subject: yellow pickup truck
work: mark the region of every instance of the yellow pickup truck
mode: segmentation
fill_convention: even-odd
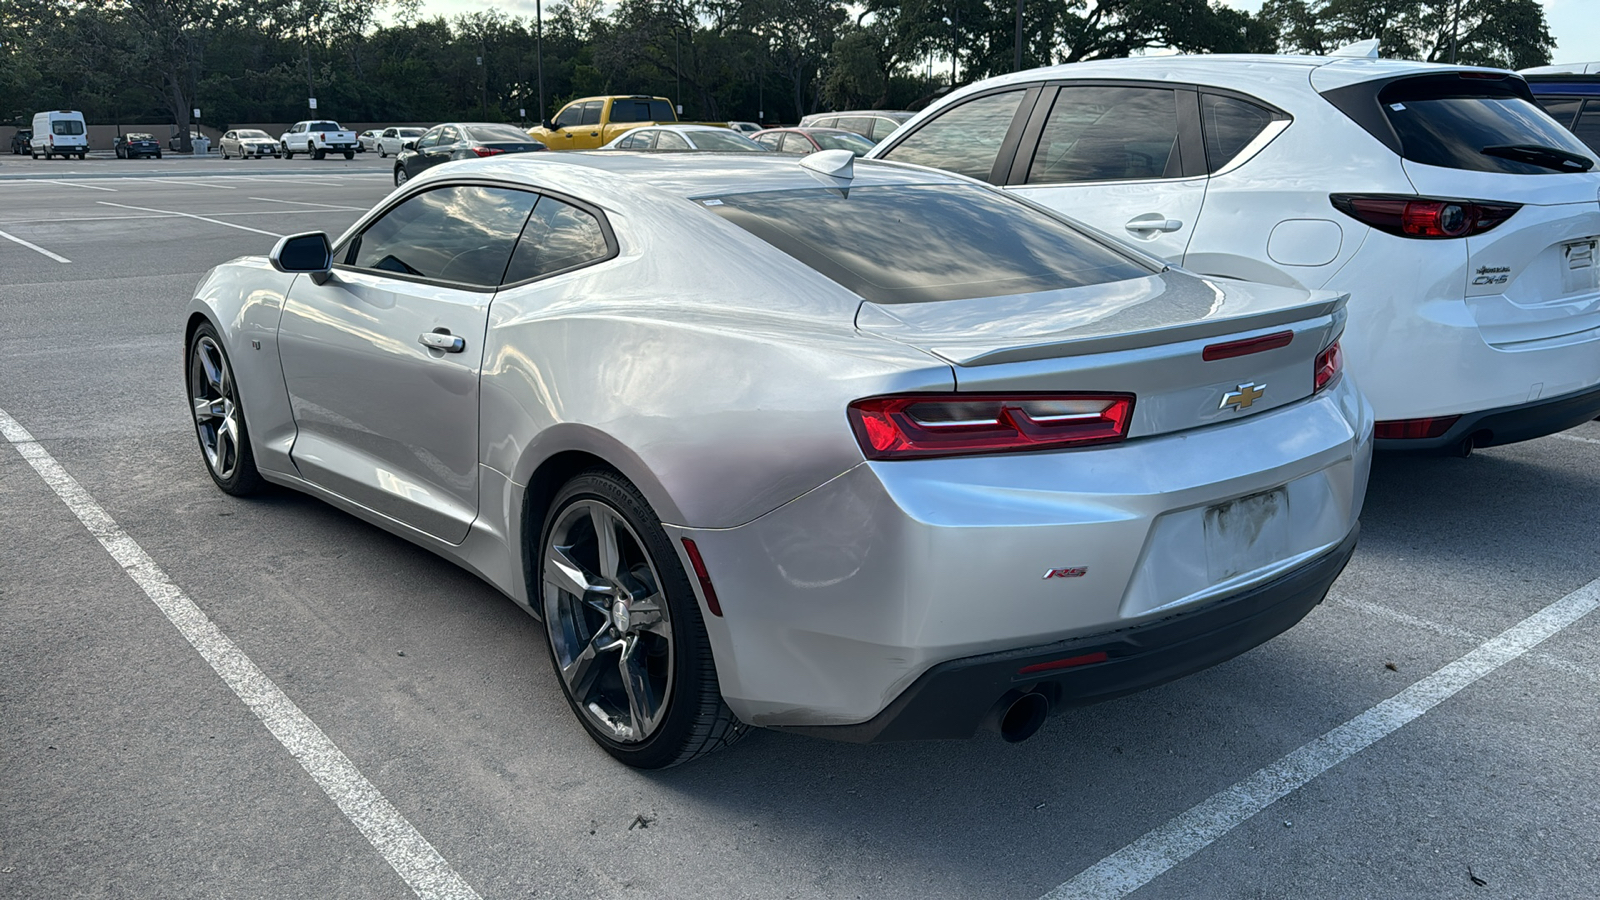
[[[599,148],[630,129],[653,124],[672,124],[678,121],[672,104],[667,98],[636,95],[581,98],[565,105],[553,120],[529,129],[529,135],[545,144],[549,150],[578,150]]]

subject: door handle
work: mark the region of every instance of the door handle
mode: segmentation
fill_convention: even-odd
[[[465,347],[465,342],[463,338],[451,335],[449,331],[441,328],[432,332],[420,334],[418,339],[421,344],[432,350],[438,350],[448,353],[461,353]]]
[[[1158,213],[1150,213],[1135,217],[1127,222],[1125,226],[1126,230],[1136,235],[1145,236],[1156,232],[1169,233],[1180,230],[1183,226],[1183,221],[1168,218]]]

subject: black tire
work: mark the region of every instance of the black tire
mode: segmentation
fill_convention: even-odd
[[[312,151],[313,160],[323,160],[326,156],[326,151],[321,148],[317,148]]]
[[[679,765],[734,743],[749,730],[723,702],[710,645],[695,592],[657,515],[637,488],[613,470],[596,467],[574,477],[556,494],[542,527],[535,560],[541,571],[534,580],[534,600],[544,618],[547,643],[556,679],[576,717],[594,741],[617,760],[634,768],[657,769]],[[596,594],[603,606],[628,589],[629,602],[651,603],[663,597],[666,617],[654,612],[655,623],[624,633],[614,621],[595,611],[590,595],[580,597],[569,591],[550,591],[543,570],[559,525],[564,529],[561,538],[572,542],[588,522],[592,542],[595,509],[627,528],[613,531],[618,575],[611,593]],[[619,672],[628,653],[636,653],[638,671],[665,682],[652,681],[650,693],[660,696],[655,724],[635,726],[629,713],[629,738],[604,731],[582,700],[592,703],[608,690],[604,683],[619,674],[606,668],[616,658]],[[591,645],[601,632],[632,637],[634,644],[601,662],[600,652],[589,654],[600,674],[589,677],[586,698],[575,698],[561,667],[557,646]],[[564,546],[569,559],[592,559],[577,542]],[[644,642],[664,627],[671,641]],[[637,610],[634,621],[645,621]],[[643,738],[631,737],[644,729]]]
[[[394,170],[394,183],[397,188],[409,180],[409,176],[405,169],[402,165],[397,164]]]
[[[205,322],[196,328],[185,354],[185,381],[197,437],[208,472],[220,490],[234,496],[247,496],[260,491],[264,483],[255,464],[243,408],[239,402],[237,384],[220,337],[211,323]],[[197,405],[200,400],[211,400],[213,413],[203,421]]]
[[[387,155],[386,150],[380,145],[379,149],[380,159],[386,159]]]
[[[294,158],[294,154],[285,142],[282,147],[283,157],[287,160],[291,160]]]
[[[353,160],[355,156],[355,151],[345,151],[343,155],[346,160]]]
[[[163,155],[159,151],[155,153],[154,158],[157,159],[161,159]]]

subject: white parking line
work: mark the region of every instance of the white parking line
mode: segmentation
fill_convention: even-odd
[[[248,199],[259,201],[284,204],[297,204],[336,210],[355,211],[360,211],[365,212],[367,208],[318,203],[314,203],[306,201],[292,200],[284,200],[268,198],[252,197]]]
[[[1126,897],[1276,802],[1415,719],[1497,669],[1518,658],[1600,606],[1600,579],[1596,579],[1534,614],[1397,694],[1197,805],[1107,857],[1045,895],[1044,900],[1109,900]]]
[[[28,248],[54,260],[63,263],[70,263],[70,260],[36,245],[30,242],[0,230],[0,237]]]
[[[183,212],[133,206],[105,201],[95,201],[101,205],[117,207],[145,212],[161,213],[193,219],[277,238],[284,236],[277,233],[262,230],[220,220]]]
[[[178,184],[192,186],[232,190],[236,190],[237,186],[231,186],[207,182],[195,182],[169,178],[154,177],[149,180],[159,183],[166,184]]]
[[[43,183],[61,185],[108,192],[117,192],[116,189],[107,187],[68,181],[56,180],[44,180]]]
[[[1552,436],[1554,437],[1565,440],[1594,444],[1600,444],[1600,439],[1587,438],[1579,436],[1563,433],[1558,433]]]
[[[336,804],[418,896],[427,900],[479,900],[478,894],[364,776],[320,728],[218,628],[19,422],[0,408],[0,433],[23,457],[138,586]]]
[[[1416,629],[1429,631],[1444,636],[1476,643],[1482,643],[1482,636],[1463,629],[1417,617],[1378,604],[1345,597],[1330,597],[1330,601],[1337,606],[1346,607],[1406,625]],[[1527,655],[1532,660],[1554,669],[1600,683],[1600,672],[1585,667],[1544,651],[1534,651]]]

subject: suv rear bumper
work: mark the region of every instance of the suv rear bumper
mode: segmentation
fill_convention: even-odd
[[[1410,439],[1378,439],[1374,441],[1375,451],[1386,453],[1452,454],[1461,452],[1467,437],[1473,436],[1473,447],[1486,447],[1525,441],[1558,433],[1600,417],[1600,386],[1556,397],[1511,406],[1465,414],[1441,436],[1434,438]]]
[[[1207,605],[1135,627],[1043,645],[952,660],[931,667],[873,719],[857,724],[822,726],[772,726],[777,729],[855,743],[969,738],[1004,698],[1031,691],[1046,694],[1053,710],[1090,704],[1154,687],[1220,663],[1261,644],[1292,627],[1322,601],[1354,552],[1360,530],[1358,524],[1334,550],[1276,579]],[[1050,672],[1020,673],[1024,668],[1104,652],[1106,660]]]

